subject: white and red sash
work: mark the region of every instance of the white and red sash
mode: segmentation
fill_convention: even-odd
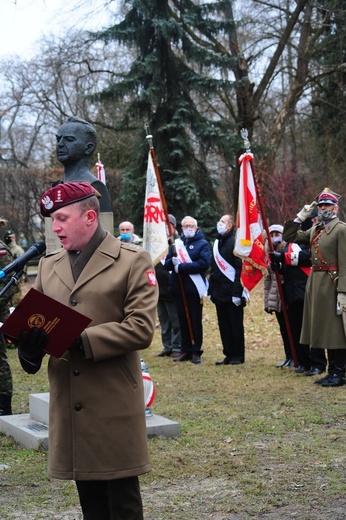
[[[234,267],[225,260],[220,253],[218,248],[219,242],[218,238],[214,242],[213,250],[213,254],[216,264],[220,270],[230,281],[234,282],[235,278],[235,271]],[[250,298],[249,292],[244,288],[243,289],[242,297],[243,297],[249,300]]]
[[[302,250],[300,246],[296,243],[289,243],[287,252],[284,253],[285,257],[285,264],[288,265],[294,266],[298,266],[299,258],[299,254]],[[299,267],[306,275],[308,277],[311,271],[311,267],[307,267],[299,266]]]
[[[189,274],[189,275],[197,290],[200,298],[203,298],[207,293],[207,287],[206,283],[203,278],[200,274]],[[182,240],[180,238],[175,240],[175,246],[178,258],[180,259],[182,263],[191,263],[192,261],[190,257]]]
[[[223,258],[219,252],[218,243],[219,245],[219,241],[217,238],[214,243],[213,250],[213,254],[216,264],[220,270],[230,281],[234,282],[235,278],[235,271],[234,267],[230,264]]]

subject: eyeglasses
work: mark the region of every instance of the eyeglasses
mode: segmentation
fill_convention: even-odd
[[[183,229],[190,228],[188,229],[192,229],[196,226],[193,224],[186,224],[182,225],[182,227]]]

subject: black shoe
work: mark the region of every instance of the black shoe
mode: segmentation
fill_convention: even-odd
[[[341,386],[345,384],[345,382],[342,376],[339,374],[333,373],[335,374],[330,374],[330,377],[321,383],[323,387],[336,387]]]
[[[299,374],[303,373],[307,371],[303,366],[298,366],[293,372],[297,374]]]
[[[321,374],[325,371],[324,370],[317,367],[312,368],[304,374],[307,376],[312,376]]]
[[[191,362],[195,364],[199,364],[201,363],[201,359],[199,355],[195,354],[193,354],[191,361]]]
[[[276,367],[281,368],[294,366],[293,360],[289,359],[285,359],[283,362],[277,365],[276,366]]]
[[[179,356],[174,358],[173,359],[174,362],[181,361],[179,362],[187,361],[191,359],[191,354],[187,353],[183,353]]]
[[[167,356],[167,357],[171,356],[172,351],[169,349],[164,349],[156,356],[159,357],[163,357]]]
[[[219,361],[215,362],[216,367],[217,366],[222,365],[228,365],[230,364],[230,360],[229,357],[226,356],[222,361]]]
[[[244,362],[244,360],[240,360],[234,359],[235,360],[231,360],[230,359],[229,364],[234,365],[243,364]]]
[[[314,384],[321,384],[326,381],[331,377],[332,377],[332,374],[328,374],[322,378],[320,378],[314,381]]]

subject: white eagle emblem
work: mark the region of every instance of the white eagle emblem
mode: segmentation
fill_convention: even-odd
[[[154,271],[150,270],[151,271],[146,271],[147,277],[150,285],[152,286],[156,286],[157,282],[156,281],[156,276]]]
[[[42,198],[41,201],[45,208],[48,210],[52,209],[54,204],[52,200],[51,200],[49,196],[46,196]]]

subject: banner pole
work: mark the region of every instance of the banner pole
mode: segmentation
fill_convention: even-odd
[[[168,209],[164,193],[156,157],[156,155],[153,144],[153,136],[149,132],[149,126],[145,124],[145,129],[147,134],[146,137],[149,144],[149,148],[156,176],[160,194],[163,209],[169,233],[169,244],[172,246],[173,256],[177,256],[173,235],[174,235],[173,228],[171,223],[169,219]],[[186,317],[189,333],[190,339],[193,346],[195,342],[191,319],[186,297],[185,290],[182,278],[180,274],[176,272],[178,279],[181,293]]]
[[[297,368],[299,365],[292,335],[291,328],[289,322],[285,300],[279,272],[278,271],[274,271],[276,278],[285,323],[290,346],[295,368]],[[274,249],[270,235],[269,229],[268,222],[265,211],[263,201],[258,182],[256,172],[253,161],[251,158],[250,164],[251,162],[256,193],[264,228],[267,236],[269,247],[270,252],[274,252]],[[247,129],[241,129],[241,136],[244,142],[244,146],[247,153],[251,154],[251,147],[250,142],[248,139],[248,133]]]

